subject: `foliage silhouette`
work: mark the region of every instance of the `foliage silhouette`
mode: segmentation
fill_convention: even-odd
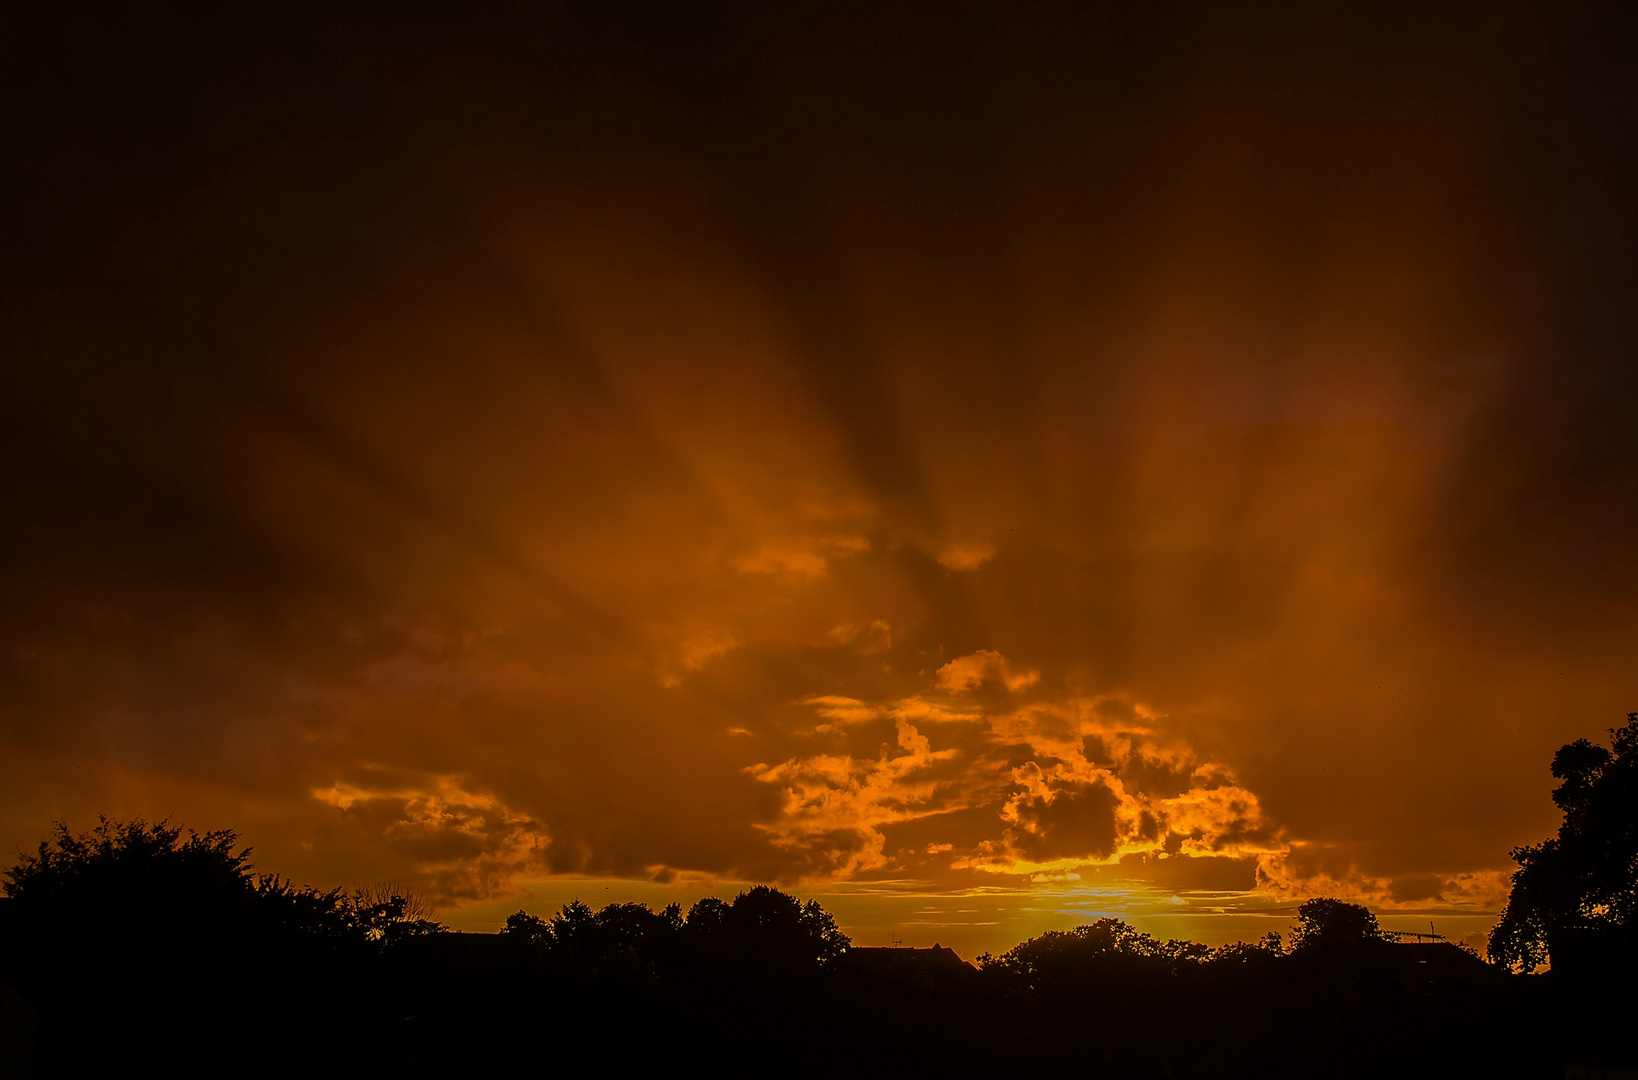
[[[500,936],[576,978],[656,979],[676,973],[683,964],[696,968],[731,967],[739,974],[787,977],[819,970],[842,956],[851,942],[817,901],[802,901],[764,885],[740,893],[730,904],[712,896],[696,902],[685,918],[675,903],[656,913],[641,903],[612,904],[595,913],[579,899],[567,904],[547,920],[520,910],[507,918]]]
[[[1557,970],[1630,969],[1638,953],[1638,713],[1628,713],[1625,725],[1610,729],[1610,749],[1579,739],[1560,747],[1551,762],[1552,775],[1561,781],[1551,796],[1564,816],[1556,837],[1535,845],[1516,848],[1511,854],[1520,867],[1513,873],[1509,900],[1488,942],[1491,959],[1527,973],[1548,962]]]
[[[1021,943],[999,957],[983,953],[977,961],[985,974],[1013,992],[1061,990],[1095,981],[1130,980],[1175,975],[1184,969],[1201,963],[1211,956],[1210,948],[1193,942],[1157,939],[1118,919],[1108,917],[1065,931],[1050,931]]]
[[[1212,951],[1208,961],[1215,966],[1222,968],[1237,966],[1265,965],[1287,954],[1282,937],[1278,932],[1270,931],[1255,942],[1248,943],[1241,941],[1225,944]]]
[[[226,1070],[246,1038],[264,1037],[270,1044],[258,1067],[291,1061],[359,1038],[354,1022],[368,1023],[370,1009],[347,1003],[346,981],[359,985],[371,959],[405,940],[442,931],[435,921],[404,917],[413,900],[400,894],[361,899],[340,890],[322,891],[253,872],[249,850],[240,848],[231,829],[187,834],[166,822],[102,820],[90,833],[76,833],[58,822],[51,837],[5,872],[4,924],[6,961],[25,972],[41,1016],[40,1042],[47,1075],[107,1075],[139,1063],[160,1074],[197,1075]]]
[[[1295,954],[1306,954],[1341,949],[1354,949],[1385,941],[1376,917],[1367,907],[1331,898],[1311,898],[1300,905],[1297,911],[1298,925],[1293,929],[1291,950]]]
[[[298,939],[337,946],[381,945],[444,929],[437,921],[405,915],[415,900],[406,893],[322,891],[296,885],[276,875],[255,875],[248,848],[236,850],[238,836],[230,829],[183,835],[167,822],[116,822],[103,817],[91,832],[78,835],[58,821],[52,837],[5,872],[4,892],[14,906],[14,916],[108,951],[143,947],[142,929],[165,928],[165,950],[175,951],[181,943],[212,940],[220,935],[290,943]]]
[[[10,868],[0,914],[4,993],[20,988],[39,1012],[38,1076],[382,1075],[428,1077],[553,1066],[567,1072],[636,1073],[676,1068],[679,1061],[724,1074],[766,1069],[790,1075],[994,1075],[1026,1058],[1040,1068],[1136,1077],[1550,1075],[1588,1048],[1620,1061],[1620,1042],[1575,1018],[1586,1011],[1585,995],[1556,997],[1446,945],[1402,946],[1383,941],[1369,909],[1330,898],[1301,904],[1288,953],[1279,934],[1217,948],[1155,937],[1114,917],[1040,935],[967,969],[941,952],[930,965],[859,952],[821,905],[763,885],[690,907],[569,903],[548,917],[517,911],[496,935],[447,933],[401,888],[320,891],[255,871],[230,830],[195,834],[168,825],[103,821],[88,835],[58,825],[51,840]],[[1585,803],[1606,780],[1580,769]]]

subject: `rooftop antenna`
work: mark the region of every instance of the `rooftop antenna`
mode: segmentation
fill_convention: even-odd
[[[890,947],[895,948],[899,948],[903,946],[903,942],[895,935],[890,936]]]
[[[1398,941],[1412,940],[1417,942],[1438,941],[1446,940],[1443,936],[1436,933],[1426,933],[1406,931],[1384,930],[1383,935]]]

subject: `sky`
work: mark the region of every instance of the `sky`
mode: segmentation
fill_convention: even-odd
[[[429,898],[451,925],[475,930],[573,899],[683,902],[764,882],[823,900],[860,944],[954,944],[968,955],[1105,914],[1209,942],[1258,937],[1315,894],[1368,902],[1389,926],[1479,935],[1505,900],[1510,849],[1552,832],[1551,753],[1638,710],[1637,222],[1633,37],[1597,8],[1519,5],[1080,5],[706,5],[384,6],[13,7],[4,14],[0,239],[0,845],[9,855],[102,814],[237,830],[260,868],[326,887],[395,881]]]

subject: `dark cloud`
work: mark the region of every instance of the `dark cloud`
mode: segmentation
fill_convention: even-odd
[[[1064,859],[1096,860],[1112,854],[1115,850],[1117,835],[1115,812],[1118,800],[1106,786],[1095,783],[1057,786],[1050,793],[1019,799],[1013,804],[1017,825],[1009,833],[1010,841],[1024,857],[1036,863]]]
[[[1388,894],[1395,900],[1408,903],[1441,899],[1441,895],[1446,886],[1446,881],[1437,875],[1409,875],[1393,879]]]
[[[1121,858],[1116,867],[1101,868],[1109,875],[1127,874],[1135,879],[1160,888],[1181,892],[1245,893],[1255,889],[1257,865],[1256,859],[1203,856],[1191,857],[1165,857],[1150,853],[1135,853]]]

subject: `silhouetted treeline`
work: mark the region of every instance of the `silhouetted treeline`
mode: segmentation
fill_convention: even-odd
[[[684,917],[678,904],[669,905],[658,913],[639,903],[614,903],[595,913],[579,900],[565,906],[548,920],[520,911],[508,918],[500,934],[510,946],[523,950],[544,967],[569,978],[648,981],[680,977],[684,971],[708,971],[749,979],[798,977],[837,961],[851,944],[817,900],[803,903],[773,888],[758,886],[738,895],[731,903],[711,896],[696,902]]]
[[[1578,740],[1553,759],[1565,821],[1556,839],[1514,852],[1521,866],[1487,961],[1447,941],[1396,943],[1362,905],[1315,897],[1297,907],[1291,933],[1218,947],[1152,937],[1116,918],[1043,934],[968,966],[945,950],[855,949],[822,906],[767,887],[655,911],[642,904],[567,905],[547,919],[518,911],[498,934],[455,934],[424,916],[411,896],[389,889],[325,892],[254,872],[230,831],[185,836],[171,825],[104,822],[88,835],[63,828],[9,870],[0,912],[0,1076],[447,1076],[501,1070],[517,1074],[675,1072],[795,1075],[993,1075],[1025,1069],[1120,1077],[1564,1076],[1568,1064],[1600,1076],[1634,1075],[1632,943],[1638,857],[1638,717],[1630,716],[1608,750]]]

